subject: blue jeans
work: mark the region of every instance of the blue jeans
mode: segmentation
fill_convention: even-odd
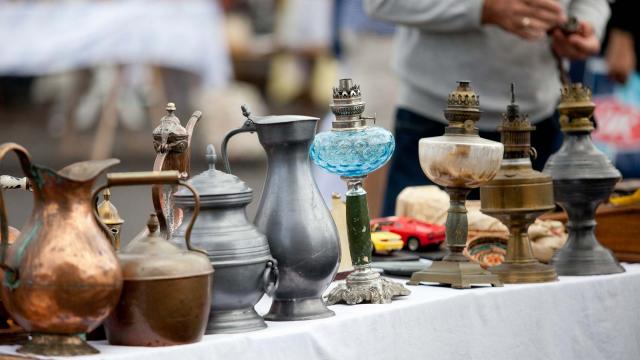
[[[445,126],[441,123],[405,109],[399,107],[396,112],[395,133],[396,148],[390,166],[382,213],[384,217],[395,215],[395,205],[397,196],[406,187],[433,184],[426,176],[420,167],[418,155],[418,143],[421,138],[438,136],[443,135]],[[537,158],[532,160],[534,169],[541,171],[549,156],[557,151],[562,143],[562,134],[558,123],[554,116],[535,124],[536,129],[532,134],[532,146],[536,149],[538,154]],[[479,136],[496,141],[500,141],[500,133],[496,131],[481,131]],[[469,196],[470,199],[479,199],[478,191],[474,190]]]

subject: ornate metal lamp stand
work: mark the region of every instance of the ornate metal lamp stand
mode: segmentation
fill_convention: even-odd
[[[393,297],[410,295],[410,291],[401,284],[382,278],[379,273],[373,271],[370,266],[372,249],[366,192],[362,186],[367,174],[379,168],[389,160],[395,147],[393,136],[385,129],[367,126],[366,119],[362,115],[366,104],[361,99],[360,87],[352,83],[351,79],[341,79],[338,87],[333,89],[333,102],[331,109],[337,118],[332,124],[332,131],[321,133],[316,136],[309,154],[315,163],[326,171],[339,175],[347,182],[346,206],[349,247],[354,270],[346,279],[345,283],[341,283],[330,292],[327,298],[328,305],[343,302],[350,304],[356,304],[364,302],[377,303],[390,303]]]
[[[417,285],[423,282],[431,282],[448,284],[455,288],[470,288],[472,284],[490,284],[494,286],[502,286],[498,276],[482,269],[479,264],[471,262],[462,253],[466,245],[468,228],[467,211],[465,205],[466,196],[472,188],[476,188],[492,179],[498,171],[503,154],[503,144],[480,138],[475,123],[480,119],[479,99],[468,81],[459,81],[457,89],[449,95],[445,115],[449,123],[443,136],[421,139],[419,143],[419,154],[421,167],[429,179],[444,187],[450,198],[450,205],[446,222],[446,242],[450,252],[442,261],[435,261],[430,268],[412,274],[409,285]]]
[[[543,264],[534,258],[527,232],[528,228],[538,216],[555,208],[552,181],[550,177],[532,169],[530,156],[535,155],[535,151],[530,145],[531,132],[535,129],[530,123],[526,116],[521,116],[515,101],[514,88],[511,84],[512,99],[499,129],[505,150],[500,170],[494,179],[480,188],[481,200],[481,211],[500,220],[509,228],[510,234],[505,261],[500,265],[491,267],[490,271],[499,276],[503,283],[527,283],[557,281],[557,275],[553,266]]]
[[[567,242],[554,256],[551,261],[559,275],[593,275],[619,273],[624,271],[615,258],[611,251],[599,244],[594,232],[596,224],[595,217],[596,207],[609,197],[615,185],[621,179],[621,174],[611,163],[602,152],[597,149],[592,142],[590,134],[594,127],[591,119],[595,108],[590,89],[580,84],[564,86],[561,92],[561,101],[558,107],[561,128],[565,135],[563,144],[560,150],[549,158],[543,172],[553,177],[554,195],[556,201],[566,212],[569,219],[567,226],[569,233]]]

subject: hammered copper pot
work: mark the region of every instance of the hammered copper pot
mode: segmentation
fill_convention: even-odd
[[[107,168],[118,163],[117,159],[81,162],[70,165],[57,172],[32,163],[29,154],[22,146],[12,143],[0,144],[0,160],[11,150],[18,155],[23,171],[33,185],[34,204],[32,215],[13,246],[7,252],[8,236],[6,209],[0,192],[0,214],[2,222],[2,251],[0,255],[0,263],[5,272],[2,287],[2,300],[11,317],[22,327],[32,334],[32,342],[17,351],[48,355],[74,355],[98,352],[86,344],[76,335],[86,333],[96,328],[116,305],[122,286],[122,273],[108,238],[94,214],[92,199],[92,186],[96,178]]]
[[[152,214],[147,225],[147,231],[141,233],[127,244],[117,255],[123,270],[124,285],[122,295],[114,311],[106,320],[104,324],[109,343],[115,345],[138,346],[165,346],[192,343],[200,340],[204,334],[207,323],[211,301],[211,290],[214,270],[204,251],[192,247],[190,240],[191,232],[200,208],[199,196],[194,188],[179,180],[179,171],[166,171],[148,176],[141,173],[139,185],[143,183],[145,177],[150,180],[158,174],[172,174],[175,185],[180,184],[191,190],[194,201],[194,209],[185,234],[186,250],[181,249],[168,241],[166,234],[160,231],[160,225],[156,213]],[[108,174],[108,181],[113,179]]]

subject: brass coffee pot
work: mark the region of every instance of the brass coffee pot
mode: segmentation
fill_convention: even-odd
[[[175,115],[176,105],[170,102],[166,107],[167,114],[161,119],[159,125],[152,131],[153,144],[156,155],[153,168],[154,171],[167,171],[174,170],[179,172],[181,180],[188,180],[190,171],[190,165],[191,143],[194,129],[203,115],[200,111],[195,111],[188,121],[186,127],[182,126],[179,118]],[[157,185],[152,188],[152,199],[159,222],[161,231],[170,237],[172,232],[179,226],[182,220],[182,209],[175,208],[173,202],[173,196],[178,189],[174,186],[165,191]]]
[[[540,263],[533,255],[531,244],[528,237],[527,230],[537,217],[554,208],[553,186],[551,177],[533,170],[530,157],[535,155],[535,149],[531,147],[530,136],[535,127],[531,125],[526,115],[521,115],[515,101],[514,85],[511,84],[511,103],[508,107],[499,130],[505,151],[499,172],[493,180],[480,187],[481,211],[486,214],[497,218],[509,228],[510,235],[505,260],[501,265],[491,267],[490,271],[498,276],[503,283],[527,283],[557,281],[557,275],[553,266]]]
[[[33,163],[26,149],[15,143],[0,144],[0,161],[8,152],[16,152],[22,168],[32,187],[34,202],[32,215],[13,246],[8,248],[9,232],[4,199],[0,190],[0,213],[2,245],[0,255],[0,267],[5,271],[1,289],[2,301],[13,320],[31,334],[31,341],[17,350],[21,352],[52,356],[97,353],[95,349],[85,343],[80,335],[95,329],[116,305],[122,286],[122,276],[120,267],[102,225],[95,216],[91,190],[96,178],[107,168],[120,162],[116,159],[80,162],[70,165],[57,172]]]

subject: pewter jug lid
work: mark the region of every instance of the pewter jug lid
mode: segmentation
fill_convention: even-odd
[[[252,189],[248,187],[246,183],[238,178],[237,176],[220,171],[215,168],[215,164],[217,157],[213,145],[209,144],[207,147],[207,152],[206,156],[209,169],[193,177],[189,182],[198,192],[203,205],[210,204],[211,201],[222,200],[234,203],[247,203],[251,201],[252,193]],[[182,189],[175,194],[176,204],[191,204],[193,199],[192,194],[186,189]]]
[[[182,249],[171,243],[164,237],[159,229],[159,223],[155,212],[150,217],[147,225],[148,229],[137,236],[117,254],[122,268],[124,280],[158,280],[190,277],[211,274],[213,269],[208,258],[204,255],[194,251]]]

